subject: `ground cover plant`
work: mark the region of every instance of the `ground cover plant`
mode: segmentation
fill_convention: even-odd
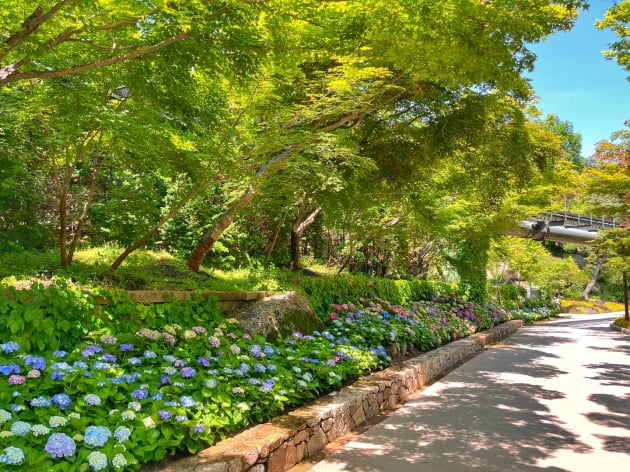
[[[474,305],[455,296],[445,295],[405,308],[382,301],[364,301],[362,305],[338,304],[328,316],[326,330],[307,335],[299,333],[273,344],[260,337],[242,333],[234,321],[219,319],[210,308],[206,319],[196,304],[195,325],[168,323],[158,316],[145,316],[146,324],[128,322],[94,323],[94,329],[54,350],[43,348],[36,343],[27,344],[19,332],[3,329],[0,334],[0,461],[7,470],[83,471],[88,470],[136,470],[144,463],[157,460],[180,449],[194,453],[231,432],[250,424],[267,420],[281,411],[304,403],[366,372],[386,367],[392,361],[387,349],[393,344],[408,345],[424,351],[513,317],[512,312]],[[62,311],[48,316],[57,321],[65,317]],[[7,316],[6,302],[0,316]]]

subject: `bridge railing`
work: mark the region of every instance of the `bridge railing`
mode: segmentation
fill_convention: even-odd
[[[610,229],[620,226],[620,222],[614,220],[582,215],[574,213],[564,212],[555,212],[551,213],[545,213],[541,216],[543,220],[551,224],[560,224],[566,227],[580,227],[598,229]]]

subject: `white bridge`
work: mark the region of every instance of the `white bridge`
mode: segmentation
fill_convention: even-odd
[[[589,244],[601,238],[600,230],[614,228],[620,226],[620,222],[613,220],[565,212],[557,212],[555,213],[546,213],[540,216],[530,218],[520,224],[520,230],[507,231],[509,235],[525,238],[530,238],[539,241],[546,240],[579,244]]]

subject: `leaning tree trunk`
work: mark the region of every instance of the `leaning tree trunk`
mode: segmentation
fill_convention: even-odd
[[[592,275],[591,280],[587,285],[583,291],[582,295],[585,300],[588,300],[591,290],[595,287],[597,280],[599,274],[604,262],[604,258],[598,258],[595,269]]]
[[[264,179],[270,171],[273,165],[294,153],[303,149],[289,146],[281,153],[270,159],[256,174],[254,183],[236,200],[228,207],[213,226],[199,240],[197,245],[187,261],[187,265],[191,271],[198,272],[200,268],[201,264],[207,253],[213,245],[222,235],[232,222],[238,210],[248,205],[256,194],[256,185],[259,181]]]
[[[302,221],[300,221],[300,211],[291,226],[291,260],[289,266],[291,270],[300,270],[301,243],[301,239],[306,229],[314,222],[317,215],[321,212],[321,208],[317,208],[306,218]]]

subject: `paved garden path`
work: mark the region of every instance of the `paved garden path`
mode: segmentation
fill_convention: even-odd
[[[391,416],[312,467],[309,472],[347,471],[352,472],[418,472],[503,471],[526,472],[542,471],[561,472],[630,472],[630,336],[609,329],[609,325],[615,315],[563,315],[562,319],[539,325],[524,328],[503,343],[489,348],[417,395]]]

